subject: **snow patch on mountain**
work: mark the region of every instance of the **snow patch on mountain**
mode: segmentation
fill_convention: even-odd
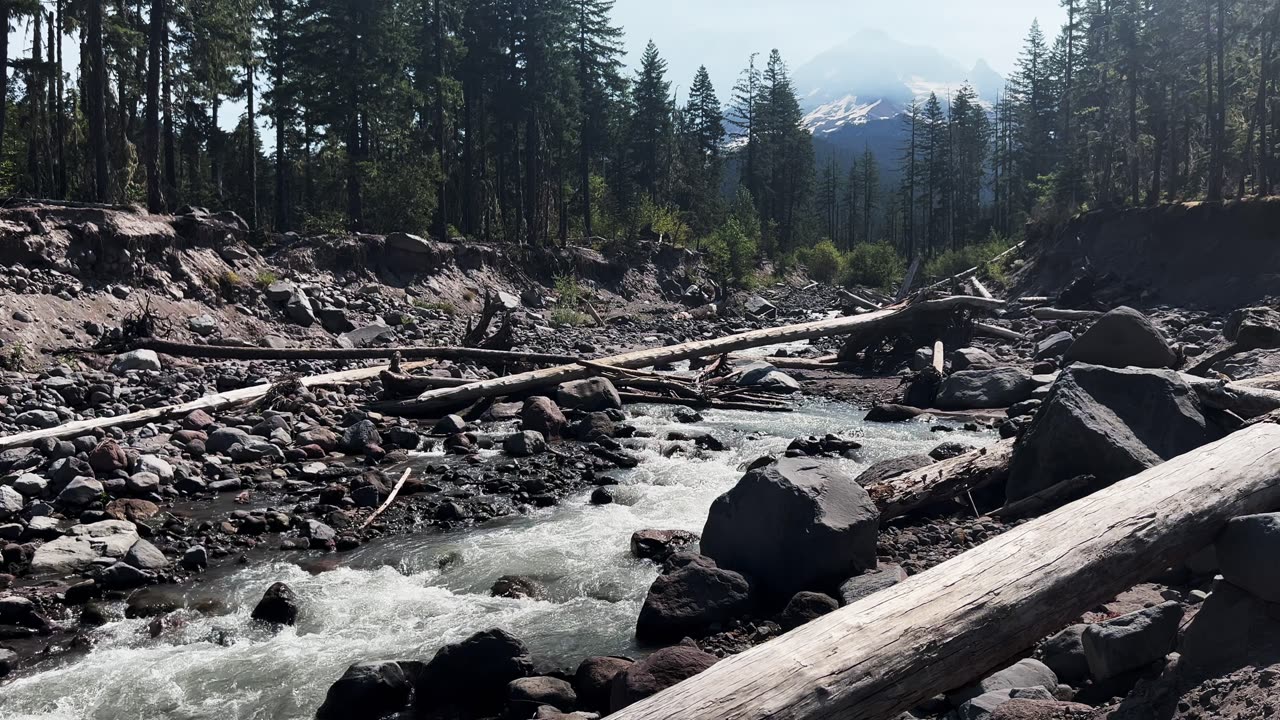
[[[897,112],[896,108],[890,108],[882,98],[869,101],[860,100],[857,95],[848,95],[837,100],[818,106],[806,114],[801,124],[812,133],[819,134],[834,132],[846,126],[866,124],[870,119],[883,119],[893,117]]]

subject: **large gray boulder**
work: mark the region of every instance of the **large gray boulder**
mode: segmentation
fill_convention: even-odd
[[[801,590],[834,591],[844,579],[875,566],[879,513],[867,492],[836,466],[808,457],[788,458],[748,471],[731,490],[719,497],[712,505],[702,535],[701,550],[721,567],[743,573],[752,581],[752,589],[781,604]]]
[[[1129,367],[1160,368],[1172,366],[1178,358],[1165,338],[1143,314],[1131,308],[1122,306],[1105,314],[1071,344],[1064,356],[1064,362],[1079,362],[1114,367]]]
[[[636,639],[642,643],[657,644],[678,641],[685,637],[701,638],[721,628],[724,623],[744,613],[750,608],[749,587],[746,580],[739,573],[719,568],[690,564],[657,578],[650,588],[640,612],[636,629]]]
[[[1184,632],[1179,649],[1182,667],[1190,671],[1194,677],[1223,677],[1237,669],[1247,666],[1265,667],[1280,661],[1280,621],[1275,604],[1268,603],[1224,580],[1219,580]]]
[[[997,691],[1006,691],[1017,688],[1041,687],[1051,692],[1057,689],[1058,678],[1050,668],[1040,661],[1030,658],[1025,658],[986,677],[973,685],[948,693],[947,698],[953,705],[959,705],[985,694]]]
[[[1006,493],[1010,501],[1022,499],[1064,480],[1090,474],[1105,483],[1115,482],[1214,440],[1215,434],[1206,423],[1196,394],[1178,374],[1167,370],[1120,369],[1076,363],[1062,372],[1017,446],[1012,457]]]
[[[1157,606],[1147,608],[1087,627],[1082,634],[1082,642],[1090,673],[1096,681],[1101,681],[1147,666],[1161,659],[1174,649],[1183,612],[1182,606],[1177,601],[1170,601]]]
[[[158,371],[162,369],[162,364],[156,352],[148,349],[140,349],[123,353],[116,356],[110,367],[111,372],[118,375],[122,375],[130,371]]]
[[[87,570],[100,558],[123,558],[140,539],[135,524],[120,520],[105,520],[100,522],[72,527],[66,535],[46,543],[37,548],[32,558],[31,569],[33,574],[50,574],[67,575]]]
[[[1237,517],[1230,521],[1215,543],[1216,554],[1221,574],[1227,581],[1267,602],[1280,603],[1280,512]]]
[[[1030,399],[1037,386],[1030,373],[1017,368],[1010,367],[985,370],[968,370],[954,373],[943,380],[939,387],[935,402],[938,409],[957,410],[987,408],[1002,408]]]
[[[952,369],[957,372],[961,371],[993,369],[999,366],[999,362],[988,352],[979,348],[967,347],[956,350],[951,357]]]
[[[557,404],[563,409],[593,412],[622,408],[621,397],[612,382],[602,376],[567,382],[560,385],[557,390]]]

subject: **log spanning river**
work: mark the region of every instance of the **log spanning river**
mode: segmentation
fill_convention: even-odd
[[[204,612],[185,611],[173,628],[152,639],[148,619],[118,620],[96,630],[93,650],[46,663],[0,687],[0,718],[7,720],[300,720],[313,717],[328,687],[352,661],[384,659],[429,659],[438,647],[498,625],[524,640],[541,667],[570,667],[589,655],[639,654],[632,637],[640,606],[657,568],[629,555],[630,533],[645,528],[701,530],[710,504],[739,478],[742,466],[763,454],[781,451],[795,437],[833,433],[854,437],[865,445],[856,460],[839,460],[852,475],[879,460],[926,452],[946,439],[986,445],[990,435],[932,432],[924,422],[884,425],[864,423],[864,412],[844,404],[813,402],[788,415],[710,410],[697,425],[676,424],[669,408],[632,408],[636,427],[653,438],[665,438],[672,429],[708,431],[726,443],[728,451],[663,454],[669,442],[645,439],[640,467],[620,473],[614,504],[592,507],[585,494],[568,498],[557,507],[452,532],[430,532],[384,540],[343,555],[268,556],[248,566],[218,569],[180,593]],[[298,625],[273,635],[253,627],[248,616],[267,586],[276,581],[287,581],[302,600]],[[530,576],[547,587],[546,600],[490,598],[489,587],[502,575]]]

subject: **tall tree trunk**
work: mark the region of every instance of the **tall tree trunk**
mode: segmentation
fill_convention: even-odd
[[[1212,0],[1205,0],[1204,15],[1205,69],[1206,101],[1206,127],[1208,134],[1210,154],[1207,172],[1207,198],[1211,201],[1222,200],[1222,172],[1220,152],[1218,140],[1217,104],[1215,98],[1214,70],[1215,44],[1213,38]]]
[[[440,173],[441,173],[438,191],[436,223],[436,237],[441,240],[447,240],[449,222],[448,189],[450,171],[446,154],[446,136],[444,98],[444,45],[445,37],[440,0],[434,0],[433,15],[435,34],[435,104],[436,148]]]
[[[87,8],[86,33],[90,65],[88,81],[89,135],[89,146],[94,159],[94,199],[99,202],[109,201],[106,125],[106,72],[102,30],[102,0],[89,0]],[[0,122],[0,141],[2,138],[2,122]],[[7,0],[0,0],[7,6]]]
[[[56,102],[54,120],[55,124],[58,197],[65,200],[68,195],[68,185],[65,146],[65,97],[63,61],[64,12],[64,0],[57,0],[55,21],[56,27],[55,72],[54,89]]]
[[[162,90],[162,110],[163,114],[162,131],[164,191],[168,202],[176,205],[178,201],[178,187],[172,94],[172,83],[173,75],[170,54],[170,43],[167,6],[166,7],[166,19],[161,38]]]
[[[146,81],[146,106],[144,159],[146,172],[148,210],[157,214],[165,209],[159,160],[160,144],[160,85],[161,39],[166,27],[165,10],[165,0],[151,0],[150,25],[148,41]]]
[[[284,35],[286,28],[284,13],[284,0],[272,0],[272,16],[274,38],[273,51],[273,90],[275,94],[274,108],[275,112],[274,124],[275,128],[275,186],[274,223],[276,232],[284,232],[290,229],[288,183],[290,172],[286,147],[286,129],[290,122],[290,111],[289,104],[284,96],[285,78],[285,58]]]
[[[219,92],[214,90],[211,101],[211,120],[210,135],[208,140],[210,172],[211,180],[217,202],[221,203],[223,196],[222,167],[222,133],[219,123],[221,96]]]
[[[0,0],[0,27],[4,28],[4,36],[0,41],[0,153],[3,149],[3,143],[6,127],[9,83],[8,82],[8,54],[9,34],[8,30],[11,10],[11,0]]]
[[[28,169],[32,183],[31,190],[36,197],[43,197],[45,193],[44,177],[45,167],[40,161],[40,140],[42,132],[41,111],[43,103],[43,59],[41,22],[42,10],[38,9],[33,15],[32,35],[33,39],[31,59],[26,76],[28,103],[28,120],[29,130],[27,147],[28,151]]]
[[[257,229],[259,221],[258,188],[257,168],[258,154],[258,135],[255,111],[255,82],[254,61],[251,48],[250,55],[245,67],[246,77],[246,93],[247,103],[246,116],[249,134],[248,143],[248,165],[250,192],[250,216],[249,225],[251,229]]]

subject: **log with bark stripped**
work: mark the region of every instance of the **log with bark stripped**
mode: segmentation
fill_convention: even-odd
[[[149,338],[130,343],[130,349],[148,349],[171,356],[208,359],[245,360],[362,360],[387,359],[397,352],[406,360],[440,359],[473,361],[500,364],[557,365],[576,362],[575,356],[464,347],[426,347],[326,348],[271,348],[189,344]]]
[[[1208,545],[1231,517],[1280,509],[1280,426],[1258,425],[1169,461],[1013,529],[942,564],[739,655],[721,661],[704,672],[609,716],[620,720],[885,720],[936,694],[967,685],[1097,605]]]
[[[1102,313],[1094,311],[1063,309],[1046,307],[1031,309],[1030,314],[1037,319],[1044,321],[1053,321],[1057,320],[1072,321],[1079,321],[1094,320],[1101,317]]]
[[[76,421],[50,428],[15,434],[0,438],[0,451],[25,446],[45,438],[61,439],[83,435],[102,428],[126,428],[168,418],[184,416],[196,410],[211,412],[264,397],[271,389],[273,384],[261,384],[254,386],[210,395],[188,402],[134,412],[124,415]],[[306,387],[336,385],[371,379],[385,370],[380,365],[301,378],[298,380]],[[403,366],[407,370],[427,363],[410,363]]]
[[[959,496],[967,492],[1007,480],[1009,465],[1013,450],[1014,439],[1006,440],[890,478],[868,487],[867,491],[880,510],[882,522],[904,515],[921,508]]]
[[[597,364],[625,368],[636,369],[698,357],[853,332],[878,325],[909,322],[916,314],[967,308],[989,310],[1002,306],[1001,302],[961,296],[956,296],[904,306],[893,307],[857,316],[822,320],[803,324],[751,331],[730,336],[632,352],[594,360]],[[461,387],[428,391],[413,401],[380,407],[383,411],[408,415],[433,412],[462,405],[478,399],[518,393],[588,377],[598,372],[575,362],[570,364],[482,381]]]

